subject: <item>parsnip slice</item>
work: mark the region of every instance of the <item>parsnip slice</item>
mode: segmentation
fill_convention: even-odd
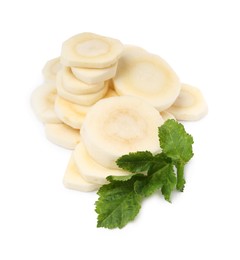
[[[76,147],[73,153],[73,156],[77,167],[83,178],[87,181],[100,184],[105,184],[108,182],[105,178],[110,175],[116,176],[127,175],[130,173],[124,171],[120,169],[114,170],[116,169],[111,169],[104,167],[103,166],[99,164],[90,157],[85,148],[83,143],[79,143]]]
[[[62,85],[65,90],[73,94],[79,95],[84,94],[90,94],[95,93],[103,89],[104,87],[105,86],[103,81],[96,84],[88,84],[84,82],[77,79],[73,74],[70,67],[63,67],[63,69],[58,73],[61,75],[62,81]]]
[[[69,163],[65,172],[64,178],[63,179],[63,183],[65,187],[71,189],[79,191],[88,192],[97,190],[101,185],[93,183],[91,183],[83,179],[77,167],[74,159],[72,155],[69,162]]]
[[[61,123],[60,119],[57,116],[54,110],[54,104],[57,93],[56,86],[50,83],[44,83],[44,84],[36,88],[33,92],[31,96],[31,105],[33,109],[33,110],[40,121],[44,123]]]
[[[108,90],[108,84],[106,83],[105,87],[96,93],[79,95],[73,94],[65,90],[62,84],[61,75],[62,74],[58,74],[57,76],[57,80],[56,82],[58,95],[62,97],[67,100],[80,105],[87,106],[93,105],[95,103],[103,97],[104,97]]]
[[[116,73],[117,67],[117,61],[116,63],[109,67],[101,69],[97,69],[81,68],[73,67],[71,68],[72,72],[76,78],[88,84],[96,84],[110,79],[114,77]]]
[[[80,129],[87,112],[91,107],[92,106],[84,106],[73,103],[59,96],[56,98],[55,105],[55,111],[58,117],[66,124],[76,129]]]
[[[201,92],[198,88],[186,84],[182,84],[181,90],[179,95],[178,97],[174,103],[167,111],[174,115],[175,116],[177,120],[185,120],[187,121],[198,120],[205,116],[207,114],[208,110],[207,104]]]
[[[43,75],[46,82],[54,83],[55,85],[56,80],[56,76],[57,72],[61,69],[60,58],[61,57],[57,57],[57,58],[52,59],[48,61],[45,65],[42,70]]]
[[[180,90],[180,82],[176,74],[166,62],[158,56],[154,55],[148,53],[143,51],[139,51],[138,49],[131,48],[124,50],[123,54],[120,59],[116,76],[113,79],[114,85],[116,92],[120,95],[124,95],[135,96],[143,99],[154,106],[157,110],[162,111],[166,109],[172,105],[176,99],[179,94]]]
[[[81,134],[82,140],[90,156],[100,164],[107,168],[117,169],[118,167],[115,162],[121,156],[130,152],[143,151],[148,150],[155,153],[160,151],[158,136],[158,128],[164,122],[159,112],[148,103],[141,99],[135,97],[123,96],[118,97],[113,97],[100,100],[89,110],[86,116],[81,129]]]
[[[116,63],[121,54],[123,47],[120,41],[115,39],[106,37],[91,33],[82,33],[72,37],[63,43],[62,47],[61,58],[61,63],[67,66],[73,67],[88,68],[105,68],[110,66]]]
[[[64,148],[73,150],[79,142],[80,140],[80,131],[72,128],[63,123],[61,124],[45,124],[45,133],[48,140],[55,144],[60,146]]]

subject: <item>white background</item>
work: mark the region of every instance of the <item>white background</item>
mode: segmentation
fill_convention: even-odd
[[[240,65],[240,12],[239,1],[229,0],[202,0],[134,1],[92,0],[45,1],[9,0],[0,2],[0,134],[1,167],[0,174],[0,259],[6,260],[21,259],[69,259],[160,259],[169,260],[227,259],[240,260],[240,215],[239,211],[240,189],[239,149],[240,143],[239,113]],[[121,230],[97,229],[94,203],[97,198],[96,193],[82,193],[65,189],[62,184],[62,178],[71,153],[48,142],[45,137],[43,127],[32,112],[29,101],[31,93],[43,80],[41,70],[46,61],[59,55],[62,42],[73,35],[85,31],[89,31],[119,39],[123,42],[138,45],[164,58],[178,74],[182,81],[200,87],[209,105],[209,115],[198,122],[185,123],[186,128],[194,137],[195,142],[194,147],[195,156],[186,169],[187,186],[184,192],[172,196],[172,204],[165,202],[158,194],[143,202],[141,213],[136,220]]]

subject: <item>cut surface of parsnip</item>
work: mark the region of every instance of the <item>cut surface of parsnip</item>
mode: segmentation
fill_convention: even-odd
[[[83,179],[83,178],[79,172],[74,159],[72,155],[64,175],[63,182],[64,186],[67,188],[80,191],[87,192],[94,191],[98,189],[101,185],[95,183],[91,183]]]
[[[51,142],[64,148],[73,150],[79,142],[80,140],[80,131],[72,128],[71,127],[67,125],[62,123],[63,124],[45,124],[45,132],[47,139]]]
[[[59,73],[62,80],[62,85],[65,90],[73,94],[79,95],[80,94],[90,94],[95,93],[103,89],[104,87],[105,86],[103,81],[96,84],[88,84],[84,82],[77,79],[73,74],[70,67],[63,67]]]
[[[96,84],[100,82],[102,82],[114,77],[116,73],[117,67],[117,61],[116,63],[109,67],[104,68],[100,69],[94,69],[73,67],[71,68],[72,72],[77,79],[82,81],[88,84]]]
[[[198,88],[191,86],[187,84],[182,84],[180,94],[174,103],[167,111],[174,115],[175,116],[177,120],[182,120],[191,121],[198,120],[205,116],[207,114],[208,110],[207,104],[201,92]]]
[[[56,75],[59,70],[61,69],[60,58],[61,57],[57,57],[57,58],[52,59],[48,61],[45,65],[42,70],[43,75],[46,82],[55,83],[56,79]]]
[[[139,50],[138,47],[135,51],[134,47],[124,49],[118,64],[118,69],[116,75],[113,79],[114,86],[116,91],[119,95],[124,95],[135,96],[143,99],[155,107],[157,110],[162,111],[166,109],[172,105],[176,99],[179,94],[180,90],[180,82],[177,75],[165,61],[158,56]]]
[[[33,109],[33,110],[40,121],[44,123],[61,123],[60,119],[57,116],[54,110],[54,103],[56,98],[57,92],[55,85],[51,83],[44,83],[44,84],[36,88],[33,92],[31,96],[31,105]]]
[[[81,129],[81,134],[82,140],[90,156],[100,164],[107,168],[119,169],[115,162],[119,157],[130,152],[143,151],[149,150],[153,153],[160,152],[158,137],[158,128],[164,122],[159,112],[152,106],[141,99],[135,97],[123,96],[118,97],[113,97],[100,100],[89,110],[86,116]]]
[[[77,104],[87,106],[93,105],[95,103],[103,97],[105,96],[108,90],[108,85],[106,82],[104,88],[99,91],[95,93],[80,95],[73,94],[64,89],[62,82],[61,74],[57,74],[57,78],[56,83],[58,95],[64,98],[65,99]]]
[[[73,153],[74,159],[77,167],[83,178],[87,181],[99,184],[106,184],[107,182],[106,177],[110,175],[117,176],[121,176],[129,174],[129,173],[124,171],[120,169],[112,169],[104,167],[93,159],[91,157],[88,153],[83,143],[81,141],[76,147]]]
[[[108,67],[116,63],[121,54],[123,47],[120,41],[112,38],[106,37],[91,33],[82,33],[72,37],[63,43],[62,47],[61,58],[61,63],[65,65],[65,66],[87,68],[103,68]]]

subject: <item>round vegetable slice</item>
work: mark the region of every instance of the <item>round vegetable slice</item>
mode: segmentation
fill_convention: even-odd
[[[46,82],[55,83],[56,81],[56,76],[58,72],[61,68],[62,65],[60,63],[60,57],[58,57],[53,59],[52,59],[48,61],[45,65],[42,70],[43,75]]]
[[[129,48],[124,51],[120,59],[116,76],[113,79],[114,85],[116,92],[120,95],[126,95],[139,97],[151,104],[160,111],[164,110],[171,106],[174,102],[179,94],[180,90],[180,82],[176,74],[166,62],[158,56],[147,53],[147,52],[136,50],[133,48]]]
[[[67,66],[73,67],[88,68],[105,68],[110,66],[116,63],[121,54],[123,47],[120,41],[115,39],[106,37],[91,33],[82,33],[72,37],[63,43],[62,47],[61,58],[61,63]]]
[[[73,153],[74,159],[79,172],[85,180],[91,182],[101,184],[105,184],[109,182],[106,179],[106,177],[111,175],[114,176],[128,175],[129,173],[120,169],[112,169],[104,167],[92,159],[87,152],[86,148],[84,147],[83,143],[79,143],[75,149]]]
[[[60,119],[57,116],[54,110],[54,103],[56,98],[57,92],[55,85],[48,83],[44,83],[44,84],[40,86],[34,90],[31,96],[31,104],[34,112],[41,122],[46,123],[61,123]]]
[[[175,116],[177,120],[184,120],[188,121],[193,120],[198,120],[205,116],[207,114],[208,110],[207,104],[201,92],[198,88],[191,86],[187,84],[182,84],[181,90],[179,95],[178,97],[174,103],[167,111],[174,115]]]
[[[90,156],[100,164],[108,168],[118,168],[115,162],[119,157],[130,152],[143,151],[148,150],[154,153],[159,152],[158,127],[164,122],[159,112],[153,107],[141,99],[135,97],[123,96],[118,97],[113,97],[100,100],[89,110],[86,116],[81,129],[81,136],[83,141]]]
[[[63,124],[45,124],[45,133],[48,140],[55,144],[67,149],[71,149],[73,150],[79,142],[80,140],[80,131],[72,128],[71,127],[67,125],[62,123]]]
[[[88,84],[84,82],[77,79],[73,74],[70,67],[65,67],[58,73],[61,75],[62,81],[62,85],[64,88],[64,89],[73,94],[78,94],[76,95],[85,94],[90,94],[95,93],[101,90],[105,87],[105,85],[103,81],[96,84]]]
[[[67,100],[80,105],[87,106],[93,105],[95,103],[103,97],[107,93],[108,89],[108,84],[106,83],[104,88],[99,91],[95,93],[78,95],[74,94],[71,93],[64,89],[63,85],[62,84],[61,74],[58,74],[56,83],[57,87],[58,95],[62,97]]]
[[[109,67],[100,69],[94,69],[73,67],[71,68],[72,72],[76,78],[80,80],[89,84],[96,84],[110,79],[114,77],[116,73],[117,67],[117,61],[116,63]]]
[[[94,183],[89,182],[84,179],[83,178],[79,172],[74,159],[72,155],[64,175],[63,182],[64,186],[67,188],[79,191],[88,192],[97,190],[101,185]]]

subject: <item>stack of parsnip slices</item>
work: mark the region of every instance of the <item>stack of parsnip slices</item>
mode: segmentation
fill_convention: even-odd
[[[101,185],[105,183],[107,175],[122,175],[127,174],[117,168],[115,160],[122,155],[131,152],[150,150],[153,153],[157,152],[158,142],[156,130],[166,119],[185,120],[198,120],[207,114],[207,105],[200,90],[187,84],[182,84],[177,75],[165,60],[156,55],[152,54],[137,46],[123,45],[119,40],[90,33],[81,33],[70,38],[63,43],[60,57],[48,61],[43,69],[45,82],[33,92],[31,100],[32,106],[37,116],[44,124],[47,138],[54,143],[66,148],[74,150],[64,177],[65,186],[74,189],[85,191],[95,190]]]

